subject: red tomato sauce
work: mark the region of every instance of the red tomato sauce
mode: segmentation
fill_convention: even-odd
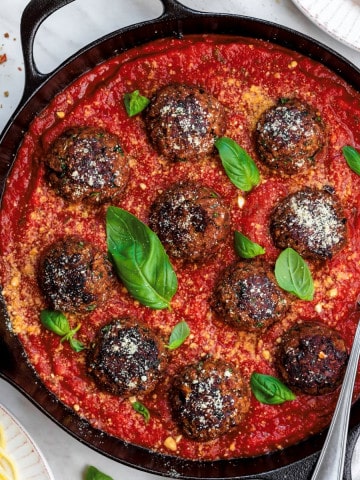
[[[331,71],[310,59],[267,42],[218,36],[202,36],[173,40],[165,39],[126,52],[93,69],[60,93],[33,122],[25,136],[7,184],[1,211],[1,280],[13,330],[21,340],[29,360],[44,383],[61,401],[97,428],[125,440],[157,451],[192,459],[210,459],[254,456],[287,447],[328,426],[339,392],[315,397],[299,394],[295,400],[274,406],[261,404],[252,395],[250,412],[240,428],[207,443],[191,441],[184,437],[171,415],[167,394],[171,379],[183,366],[210,355],[233,363],[248,381],[253,371],[276,375],[273,362],[276,342],[283,332],[299,320],[317,320],[339,330],[350,350],[357,321],[356,307],[360,288],[359,216],[360,179],[347,165],[341,151],[344,145],[360,146],[360,95]],[[76,337],[87,345],[93,340],[97,329],[115,317],[131,315],[144,321],[167,343],[172,328],[181,320],[186,320],[192,333],[179,349],[169,352],[167,375],[154,392],[141,400],[149,410],[151,417],[148,423],[132,408],[130,401],[100,391],[86,373],[85,352],[76,353],[57,336],[41,327],[39,314],[46,306],[36,281],[37,262],[44,246],[67,234],[77,234],[106,250],[105,225],[105,208],[70,204],[55,195],[45,180],[41,157],[52,141],[69,126],[90,125],[104,128],[119,136],[122,148],[130,156],[131,176],[125,193],[117,204],[147,223],[149,207],[159,192],[174,182],[188,177],[216,190],[231,207],[232,232],[220,253],[215,258],[198,265],[186,265],[171,259],[180,284],[170,310],[154,311],[134,301],[119,281],[105,306],[86,315],[67,315],[71,326],[82,325]],[[233,243],[233,231],[238,230],[267,249],[265,257],[272,269],[279,252],[273,245],[269,232],[269,214],[280,198],[307,185],[319,187],[332,184],[341,200],[348,222],[349,240],[345,248],[331,260],[322,265],[309,264],[315,283],[314,301],[294,300],[287,316],[264,333],[251,334],[226,326],[215,318],[209,307],[209,299],[219,271],[236,259]],[[225,106],[227,113],[226,136],[233,138],[254,158],[261,172],[261,184],[246,195],[230,183],[216,154],[195,164],[184,162],[172,163],[159,156],[149,143],[141,114],[129,119],[124,107],[123,94],[137,90],[149,99],[159,87],[174,82],[199,85],[212,94]],[[269,173],[259,162],[253,142],[252,132],[260,114],[281,97],[298,97],[318,109],[326,126],[327,146],[310,172],[285,178]],[[166,441],[169,436],[175,441],[176,448],[170,450]],[[354,394],[359,397],[360,383],[358,379]],[[245,204],[239,207],[239,197]]]

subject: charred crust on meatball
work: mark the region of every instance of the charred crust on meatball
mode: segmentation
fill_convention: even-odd
[[[103,252],[91,243],[75,236],[67,236],[47,246],[40,256],[37,275],[39,286],[50,308],[61,311],[75,313],[88,313],[104,303],[109,297],[114,280],[111,263]]]
[[[271,213],[270,220],[270,233],[277,248],[282,249],[289,247],[294,248],[302,257],[321,261],[330,259],[335,255],[345,246],[347,239],[347,221],[339,199],[332,189],[327,186],[321,190],[313,188],[307,187],[302,190],[293,193],[281,200]]]
[[[262,331],[281,319],[289,308],[290,301],[283,290],[278,287],[272,268],[267,262],[261,259],[249,260],[238,261],[225,268],[220,274],[215,285],[211,300],[211,306],[218,319],[236,328],[250,332],[258,332]]]
[[[88,352],[87,359],[88,372],[99,388],[115,395],[126,397],[134,395],[144,395],[152,391],[158,382],[166,365],[166,357],[162,341],[145,324],[131,317],[119,318],[101,328],[91,346]]]
[[[156,150],[170,160],[186,160],[195,161],[213,153],[215,140],[224,134],[225,128],[225,109],[217,99],[200,87],[180,84],[170,84],[157,91],[145,112],[145,123],[149,138]]]
[[[325,127],[317,111],[313,107],[298,99],[280,99],[276,105],[271,107],[264,112],[258,120],[254,134],[255,143],[260,158],[265,165],[272,170],[276,170],[279,174],[290,175],[306,170],[314,164],[314,159],[324,146],[325,142]]]
[[[173,416],[185,436],[196,441],[209,441],[225,434],[237,427],[243,422],[250,406],[250,396],[248,384],[232,365],[223,361],[209,358],[196,364],[186,366],[174,379],[169,394],[169,399]]]
[[[344,376],[348,359],[348,353],[344,340],[338,332],[323,324],[311,321],[297,324],[283,334],[276,353],[276,367],[282,379],[294,392],[312,395],[320,395],[332,392],[341,384]]]
[[[149,225],[158,235],[169,255],[191,262],[201,261],[214,255],[220,249],[230,230],[230,210],[223,200],[216,192],[209,188],[190,181],[182,181],[173,185],[158,196],[150,208]]]
[[[116,199],[121,195],[128,181],[129,175],[129,169],[128,160],[121,148],[119,138],[115,135],[103,129],[89,126],[85,127],[73,127],[65,131],[53,142],[44,158],[44,162],[46,166],[46,175],[50,185],[58,195],[71,202],[83,202],[94,205],[106,203]]]

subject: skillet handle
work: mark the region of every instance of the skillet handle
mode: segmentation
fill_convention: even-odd
[[[22,48],[24,60],[25,74],[25,85],[22,98],[19,107],[27,101],[30,97],[45,80],[50,77],[51,73],[43,74],[37,69],[33,54],[34,46],[34,40],[37,32],[41,24],[52,14],[63,7],[75,0],[30,0],[23,12],[20,24],[20,31]],[[161,0],[164,9],[160,19],[173,18],[180,18],[192,10],[175,0]]]
[[[160,0],[163,5],[164,9],[164,11],[161,17],[160,18],[166,17],[179,18],[185,15],[185,16],[190,12],[194,12],[194,10],[182,4],[177,0]],[[201,14],[201,12],[197,11],[196,12],[197,14]]]
[[[42,82],[48,78],[51,74],[44,74],[40,73],[36,66],[34,59],[33,51],[35,35],[43,21],[60,8],[74,1],[75,0],[30,0],[23,12],[20,24],[20,31],[25,70],[25,85],[23,95],[20,104],[24,103],[35,91],[39,87]]]

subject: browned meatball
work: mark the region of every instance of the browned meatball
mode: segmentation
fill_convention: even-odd
[[[127,183],[129,175],[128,161],[121,148],[117,136],[99,128],[91,127],[75,127],[67,130],[54,141],[44,159],[47,169],[47,173],[50,184],[59,195],[72,202],[84,201],[90,204],[101,204],[116,199],[123,191]]]
[[[219,250],[228,234],[230,226],[230,214],[229,209],[218,194],[211,189],[189,181],[184,181],[173,185],[156,199],[151,208],[149,220],[150,227],[157,233],[165,248],[170,255],[188,261],[199,261],[213,255]]]
[[[316,260],[325,260],[330,259],[343,248],[347,239],[347,231],[346,220],[339,200],[332,190],[328,188],[321,190],[306,188],[288,196],[279,203],[272,212],[270,220],[270,230],[275,246],[281,249],[289,247],[293,248],[303,257]]]
[[[89,373],[99,387],[115,395],[127,396],[149,393],[154,389],[166,364],[166,358],[163,345],[157,337],[147,326],[132,318],[117,319],[102,327],[88,353],[87,361]]]
[[[236,371],[232,365],[220,360],[207,359],[196,364],[187,366],[174,379],[170,392],[170,399],[173,415],[185,435],[190,438],[197,441],[207,441],[221,436],[242,423],[249,409],[250,404],[249,395],[249,389],[247,384],[240,374]]]
[[[276,360],[276,366],[284,382],[294,391],[311,395],[321,395],[335,390],[342,382],[345,372],[348,359],[348,353],[343,339],[336,331],[322,324],[313,322],[298,323],[284,334],[279,345]]]
[[[48,246],[41,254],[38,271],[38,283],[51,309],[67,312],[90,312],[103,303],[108,298],[113,280],[112,267],[105,254],[92,244],[77,237],[70,236],[59,240]]]
[[[289,307],[289,302],[284,293],[277,285],[273,272],[269,265],[263,260],[257,259],[250,261],[239,261],[226,268],[220,275],[214,289],[213,296],[211,301],[213,309],[221,320],[239,329],[251,332],[257,332],[270,326],[282,317]]]
[[[281,174],[293,174],[306,169],[312,165],[316,155],[322,148],[324,144],[325,129],[319,115],[312,107],[297,99],[291,99],[284,101],[279,101],[279,103],[265,111],[260,118],[257,124],[255,132],[255,140],[258,152],[262,161],[271,169],[276,171]]]
[[[225,112],[223,107],[216,98],[205,92],[201,87],[172,84],[164,87],[157,92],[146,112],[145,117],[146,127],[151,140],[158,152],[171,160],[188,160],[195,161],[213,152],[215,139],[222,136],[225,130]]]

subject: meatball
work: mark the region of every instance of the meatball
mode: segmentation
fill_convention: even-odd
[[[166,359],[162,343],[148,327],[133,318],[127,317],[125,318],[117,319],[102,327],[88,353],[87,359],[88,371],[100,388],[112,394],[126,397],[134,395],[149,393],[154,389],[165,367]]]
[[[230,226],[230,211],[220,196],[211,189],[189,181],[183,181],[173,185],[159,196],[151,206],[149,220],[149,225],[158,235],[168,253],[172,256],[180,258],[186,261],[199,261],[213,255],[218,251],[229,232]]]
[[[267,263],[259,258],[251,261],[239,261],[227,267],[221,274],[215,286],[211,302],[212,309],[222,321],[234,327],[250,332],[257,332],[270,326],[276,321],[280,320],[289,307],[289,302],[284,291],[278,287],[274,274]]]
[[[67,130],[54,141],[44,159],[50,184],[59,195],[71,202],[83,201],[94,205],[112,201],[120,195],[126,186],[129,175],[129,168],[126,156],[122,151],[117,136],[99,128],[91,127],[75,127]]]
[[[340,201],[331,189],[318,190],[309,188],[305,188],[288,196],[277,205],[271,214],[270,221],[270,232],[276,247],[283,249],[291,246],[303,257],[315,260],[325,260],[330,259],[343,248],[347,239],[347,230],[346,221]]]
[[[306,171],[312,164],[315,156],[323,148],[325,131],[324,126],[317,113],[312,107],[297,99],[291,99],[286,101],[279,101],[279,103],[265,111],[260,118],[257,124],[255,132],[255,142],[260,158],[265,165],[281,174],[286,174],[291,175],[301,171]]]
[[[112,266],[105,254],[92,244],[74,236],[69,236],[55,242],[47,247],[41,254],[38,271],[38,283],[51,309],[67,312],[79,312],[84,313],[89,312],[105,302],[109,296],[113,280]]]
[[[197,364],[186,366],[181,373],[175,377],[169,394],[173,415],[185,435],[191,439],[198,441],[206,441],[217,438],[235,427],[240,425],[248,411],[250,405],[248,385],[232,365],[220,360],[208,359]]]
[[[223,135],[225,130],[225,109],[212,95],[206,93],[201,87],[174,84],[170,84],[160,89],[152,100],[145,114],[145,121],[150,140],[159,153],[171,160],[186,160],[195,161],[213,153],[215,139]]]
[[[348,354],[344,341],[336,331],[322,324],[314,322],[298,323],[285,333],[282,338],[276,356],[276,366],[284,382],[296,392],[312,395],[320,395],[334,391],[342,382],[345,372],[348,359]]]

